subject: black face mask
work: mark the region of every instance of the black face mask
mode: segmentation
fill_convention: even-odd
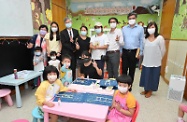
[[[81,59],[83,60],[83,63],[87,63],[92,59],[88,58]]]

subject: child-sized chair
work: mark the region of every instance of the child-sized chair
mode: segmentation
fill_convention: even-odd
[[[4,99],[8,104],[10,106],[14,105],[13,104],[13,102],[10,95],[11,91],[10,89],[0,89],[0,110],[1,108],[1,101],[2,103],[1,98],[5,98]]]
[[[33,120],[33,122],[38,122],[39,119],[41,121],[39,122],[43,122],[43,117],[39,112],[39,111],[38,107],[35,107],[32,112]]]
[[[18,119],[16,120],[11,121],[13,122],[30,122],[28,120],[24,119]]]
[[[132,117],[132,121],[130,122],[136,122],[136,118],[137,118],[139,112],[140,106],[137,100],[136,103],[136,107],[134,115]]]

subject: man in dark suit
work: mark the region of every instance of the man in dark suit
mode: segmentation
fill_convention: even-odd
[[[75,54],[76,50],[76,47],[79,46],[77,42],[76,41],[76,40],[79,35],[78,30],[72,28],[72,22],[70,18],[65,18],[64,21],[66,28],[60,32],[60,36],[62,45],[61,55],[66,54],[70,55],[71,57],[71,67],[70,67],[72,70],[73,80],[75,79],[76,67],[76,58]]]

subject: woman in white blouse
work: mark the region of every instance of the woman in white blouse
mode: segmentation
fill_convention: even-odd
[[[146,33],[145,36],[144,45],[143,56],[144,56],[142,64],[142,71],[140,81],[140,87],[144,87],[144,91],[140,93],[143,95],[145,95],[146,98],[148,98],[152,95],[152,91],[157,91],[158,89],[160,75],[161,65],[162,59],[165,53],[165,42],[164,38],[160,35],[158,33],[158,28],[156,23],[154,22],[150,22],[147,26],[145,33]]]

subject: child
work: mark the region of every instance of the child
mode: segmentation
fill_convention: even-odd
[[[187,113],[187,105],[181,104],[179,105],[178,116],[178,121],[176,122],[186,122],[183,120],[184,112]]]
[[[129,91],[130,87],[131,87],[132,81],[131,77],[126,75],[122,75],[116,78],[116,79],[118,83],[118,89],[115,93],[113,98],[113,102],[111,107],[107,119],[108,121],[106,122],[131,122],[133,114],[134,114],[136,105],[136,101],[134,97]]]
[[[33,61],[34,71],[43,71],[44,69],[44,57],[42,53],[42,48],[40,47],[35,47],[34,52],[34,56]],[[35,78],[34,80],[33,89],[36,87],[37,87],[39,78]]]
[[[49,65],[51,65],[55,66],[58,70],[59,72],[60,70],[60,62],[57,58],[56,60],[57,53],[55,51],[51,51],[50,54],[50,56],[51,60],[49,61],[48,62]]]
[[[69,69],[71,60],[71,57],[68,55],[63,55],[62,58],[62,62],[61,62],[63,66],[61,68],[61,80],[64,86],[68,86],[72,81],[72,71],[73,70]]]
[[[84,63],[81,63],[80,68],[80,76],[78,77],[83,78],[87,78],[87,77],[95,79],[101,79],[102,74],[102,70],[98,68],[97,64],[96,62],[91,60],[91,56],[89,52],[87,51],[83,51],[82,54],[82,62]]]
[[[44,71],[43,73],[43,77],[44,81],[42,82],[41,83],[37,90],[36,91],[35,95],[36,97],[37,103],[40,107],[38,108],[42,109],[41,105],[42,106],[45,105],[49,107],[53,107],[55,104],[52,102],[51,101],[55,94],[59,93],[61,91],[71,91],[75,92],[75,90],[68,89],[67,87],[63,86],[63,85],[59,79],[58,80],[59,73],[57,69],[55,68],[57,67],[51,66],[47,66]],[[50,114],[51,121],[49,122],[57,122],[58,116],[53,114]]]

